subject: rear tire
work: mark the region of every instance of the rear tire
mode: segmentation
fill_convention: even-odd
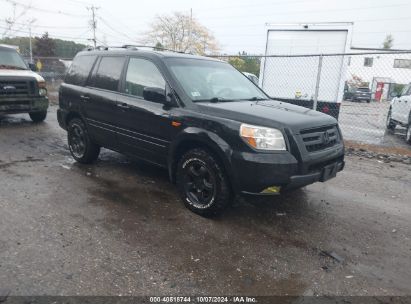
[[[68,133],[67,133],[70,152],[74,159],[79,162],[84,164],[88,164],[94,162],[98,158],[100,151],[100,147],[91,141],[88,132],[84,123],[81,119],[75,118],[69,121],[68,128]]]
[[[187,151],[178,162],[176,176],[177,186],[181,197],[186,207],[193,212],[202,216],[209,217],[221,213],[226,207],[230,205],[232,199],[232,195],[229,180],[222,166],[214,156],[205,150],[198,148]]]
[[[33,112],[29,113],[29,115],[32,121],[36,123],[38,123],[42,122],[46,119],[47,115],[47,111],[43,111],[41,112]]]

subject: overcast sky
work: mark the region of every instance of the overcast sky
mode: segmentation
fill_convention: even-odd
[[[126,0],[53,0],[15,0],[17,16],[25,12],[17,21],[12,35],[26,35],[29,28],[25,25],[30,18],[35,18],[32,30],[33,34],[40,34],[47,30],[53,37],[87,43],[87,38],[92,38],[89,23],[91,12],[85,7],[93,4],[98,7],[97,14],[97,38],[112,45],[136,42],[147,29],[149,24],[156,15],[180,11],[189,12],[192,7],[194,17],[213,32],[224,53],[236,53],[243,50],[249,53],[260,54],[264,52],[265,38],[265,22],[276,23],[327,22],[344,21],[354,22],[354,32],[352,45],[358,47],[380,47],[385,36],[390,33],[394,36],[394,48],[411,49],[411,0],[405,0],[301,0],[230,0],[220,1],[216,0],[200,1],[176,0],[171,1],[161,0],[140,1]],[[0,35],[4,33],[5,18],[13,16],[13,0],[0,0]]]

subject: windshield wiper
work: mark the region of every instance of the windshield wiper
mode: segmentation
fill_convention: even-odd
[[[0,68],[12,69],[25,70],[27,69],[22,67],[10,65],[0,64]]]
[[[213,103],[224,102],[234,101],[230,99],[226,99],[218,97],[212,97],[214,98],[207,99],[195,100],[195,102],[209,102]]]
[[[251,101],[257,101],[268,100],[268,98],[253,97],[252,97],[248,99],[244,99],[244,100]]]

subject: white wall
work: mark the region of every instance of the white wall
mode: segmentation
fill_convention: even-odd
[[[368,82],[372,85],[373,78],[377,77],[386,78],[390,78],[393,83],[397,83],[404,84],[411,82],[411,69],[401,68],[394,68],[394,59],[407,59],[411,60],[411,52],[406,54],[379,54],[357,55],[351,56],[350,63],[348,67],[348,72],[346,78],[348,80],[352,79],[352,75],[356,75],[360,77],[364,82]],[[364,58],[367,57],[373,58],[373,63],[372,67],[368,67],[364,66]]]

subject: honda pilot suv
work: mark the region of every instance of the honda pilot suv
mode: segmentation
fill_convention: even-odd
[[[171,182],[176,183],[185,205],[194,212],[204,216],[216,214],[228,206],[235,194],[252,195],[277,195],[284,191],[301,187],[318,181],[323,182],[333,177],[344,168],[344,148],[342,138],[337,122],[333,117],[301,107],[273,100],[249,79],[226,62],[198,56],[168,52],[126,48],[117,50],[113,49],[83,51],[76,56],[60,89],[58,119],[60,126],[68,132],[68,145],[73,158],[81,163],[90,163],[96,160],[101,146],[167,168]]]
[[[43,78],[35,72],[31,71],[14,47],[0,45],[0,114],[29,113],[31,119],[35,122],[42,122],[46,117],[49,104],[47,93],[46,84]]]

